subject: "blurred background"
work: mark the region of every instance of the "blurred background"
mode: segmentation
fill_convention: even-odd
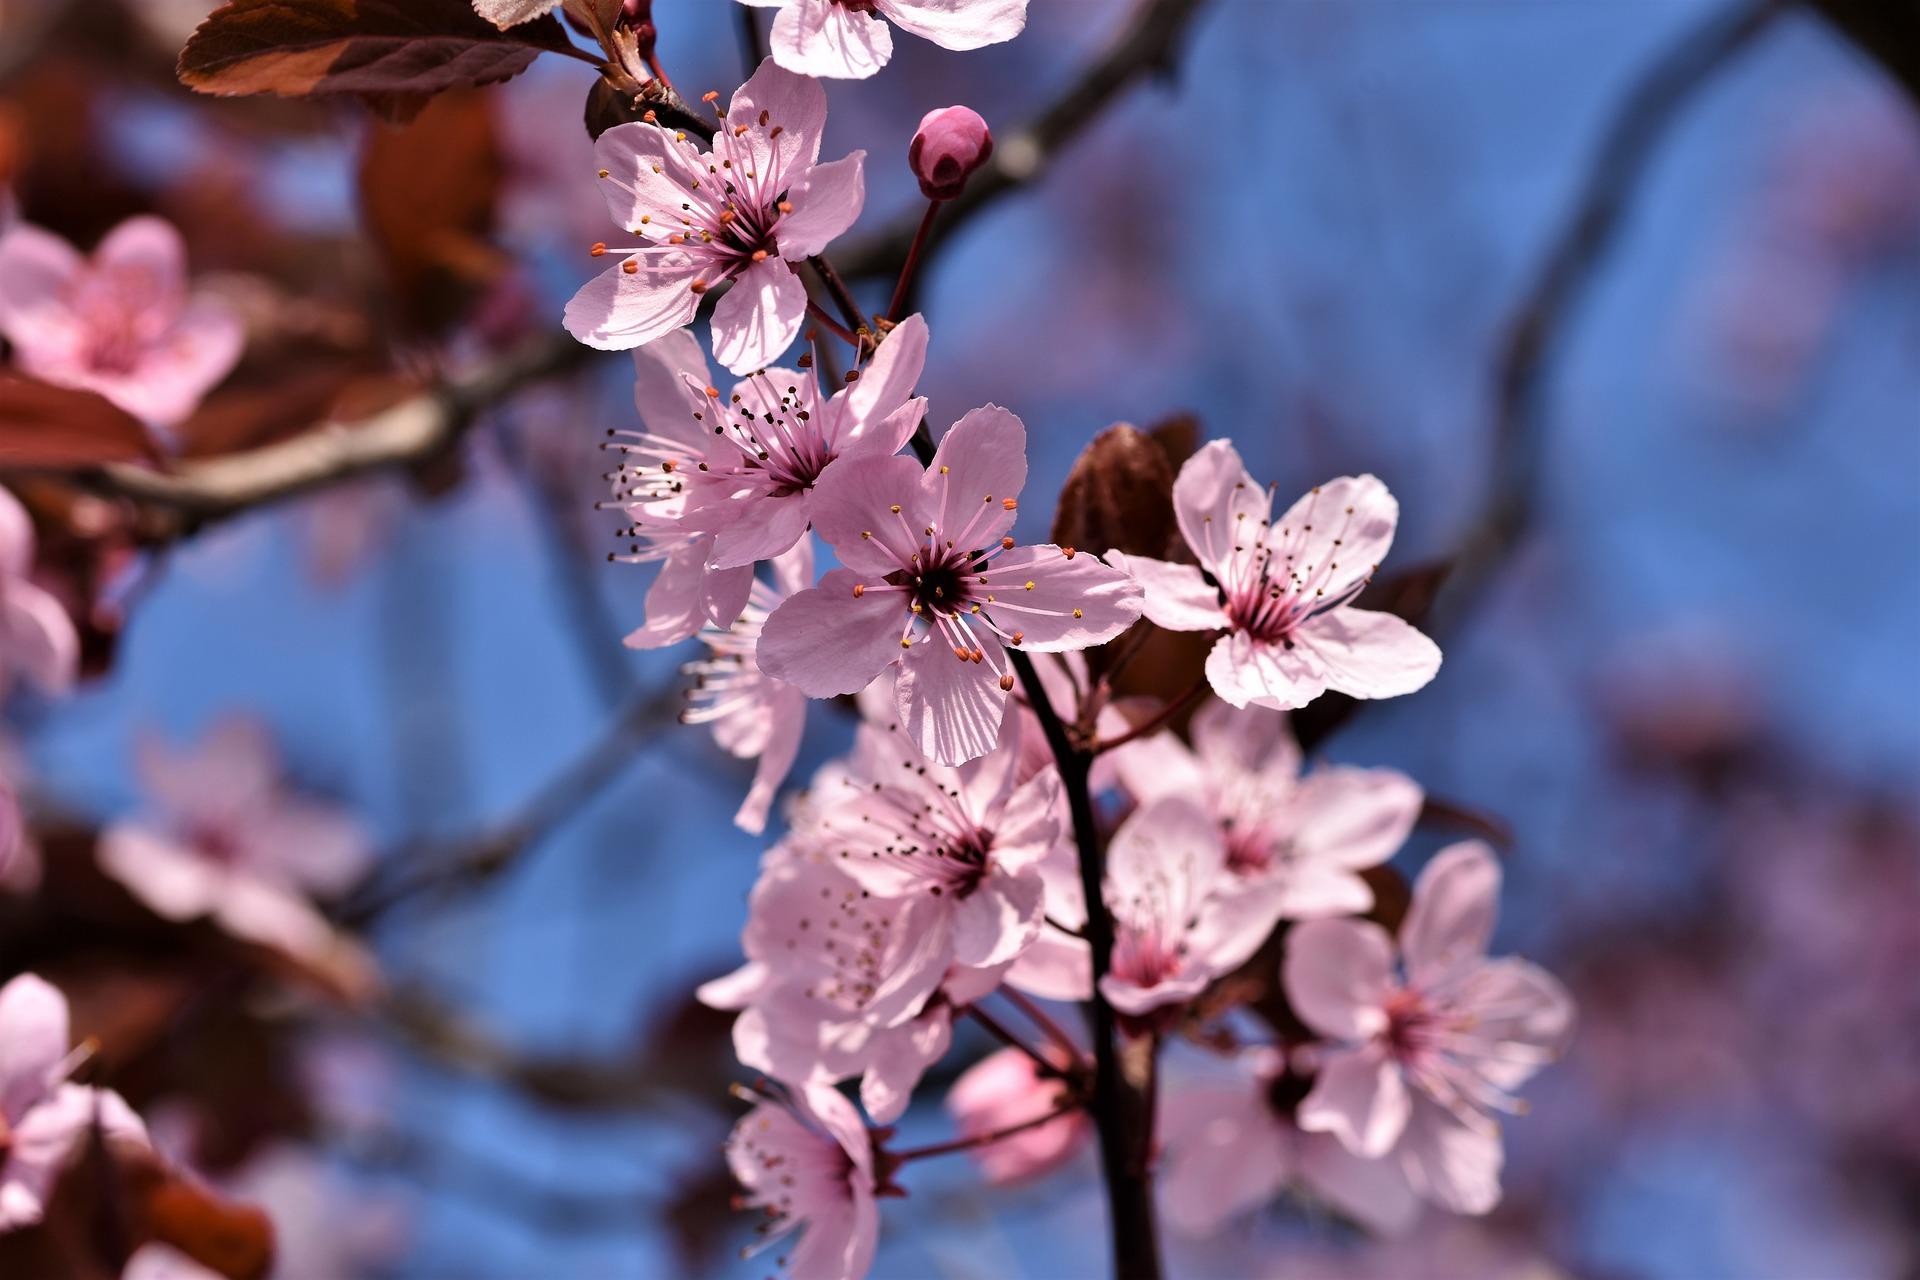
[[[1401,767],[1435,795],[1512,827],[1500,942],[1562,975],[1582,1009],[1577,1041],[1509,1127],[1505,1201],[1484,1221],[1430,1214],[1410,1239],[1383,1246],[1284,1207],[1169,1253],[1188,1276],[1899,1277],[1920,1274],[1920,573],[1920,112],[1899,85],[1813,13],[1791,5],[1677,76],[1685,91],[1635,108],[1651,70],[1727,27],[1724,1],[1212,0],[1199,7],[1168,76],[1143,81],[1065,148],[1044,178],[966,222],[922,277],[935,427],[990,399],[1025,418],[1033,450],[1021,534],[1041,538],[1066,469],[1098,429],[1189,416],[1287,491],[1370,469],[1401,499],[1400,567],[1453,561],[1501,491],[1524,513],[1437,627],[1448,661],[1429,689],[1356,715],[1318,747],[1324,758]],[[633,423],[626,358],[582,353],[576,367],[492,405],[444,456],[198,526],[149,529],[104,497],[21,479],[50,574],[81,614],[90,676],[70,699],[12,698],[10,772],[40,832],[37,856],[11,869],[0,960],[58,981],[104,1046],[102,1069],[186,1161],[277,1215],[284,1277],[759,1275],[717,1149],[736,1113],[726,1021],[692,1002],[694,985],[731,968],[762,841],[730,825],[746,774],[700,730],[675,725],[685,650],[637,655],[618,643],[642,619],[647,570],[610,564],[600,436]],[[591,69],[553,58],[503,87],[445,97],[401,131],[348,104],[195,97],[171,69],[206,0],[0,0],[0,178],[17,216],[86,246],[128,214],[155,210],[182,228],[195,275],[247,315],[248,357],[176,442],[188,456],[252,446],[402,398],[439,369],[474,366],[550,333],[606,228],[580,112]],[[297,784],[352,811],[387,865],[339,910],[399,997],[371,1013],[303,976],[284,989],[233,975],[233,957],[101,907],[88,832],[142,808],[139,743],[185,748],[236,713],[266,725]],[[1005,136],[1049,102],[1129,16],[1122,0],[1036,0],[1020,40],[962,56],[910,39],[874,81],[831,84],[826,155],[869,149],[866,231],[920,211],[904,148],[924,110],[965,101]],[[916,1165],[908,1202],[886,1202],[878,1276],[1086,1275],[1104,1212],[1090,1157],[1038,1186],[988,1192],[962,1159]],[[682,89],[729,91],[744,76],[731,3],[659,0],[660,56]],[[1616,215],[1514,386],[1513,330],[1539,307],[1542,275],[1592,194]],[[816,709],[794,780],[846,746],[850,724]],[[1658,121],[1633,164],[1598,160],[1623,117]],[[946,1136],[934,1080],[902,1127],[912,1141]],[[946,1075],[988,1050],[964,1040]]]

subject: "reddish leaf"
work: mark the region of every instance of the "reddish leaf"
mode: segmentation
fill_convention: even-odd
[[[170,1245],[214,1272],[234,1280],[266,1280],[274,1259],[274,1230],[266,1214],[256,1207],[223,1201],[205,1189],[176,1176],[155,1186],[146,1204],[152,1238]]]
[[[1173,474],[1164,451],[1149,437],[1128,424],[1118,424],[1099,434],[1079,456],[1061,492],[1052,534],[1054,542],[1101,554],[1111,547],[1133,555],[1165,558],[1175,529],[1171,496]]]
[[[417,120],[404,128],[369,131],[357,178],[362,218],[380,254],[405,319],[416,328],[436,330],[457,320],[477,290],[499,275],[507,260],[490,241],[505,165],[491,102],[485,91],[452,92],[435,100]]]
[[[1179,414],[1163,420],[1150,427],[1147,432],[1163,449],[1170,465],[1175,472],[1197,451],[1202,435],[1199,419],[1191,414]]]
[[[176,429],[182,456],[192,458],[216,456],[259,446],[306,432],[320,422],[353,423],[375,414],[418,390],[419,382],[400,375],[367,370],[363,362],[313,360],[304,367],[277,371],[270,382],[222,388]]]
[[[226,95],[267,93],[288,98],[328,93],[356,95],[392,118],[406,118],[417,112],[427,96],[455,87],[494,83],[520,73],[543,51],[563,52],[573,48],[560,24],[549,16],[501,32],[476,14],[468,0],[231,0],[209,16],[183,49],[177,70],[181,81],[198,92]]]
[[[24,468],[72,466],[158,457],[155,443],[143,423],[96,393],[56,386],[14,374],[0,372],[0,466]]]

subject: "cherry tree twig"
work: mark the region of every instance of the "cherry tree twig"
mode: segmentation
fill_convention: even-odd
[[[977,213],[1001,197],[1043,177],[1063,149],[1098,118],[1135,80],[1152,73],[1172,73],[1184,34],[1207,0],[1140,0],[1103,52],[1055,99],[1027,124],[997,142],[990,161],[969,177],[964,193],[944,206],[937,224],[929,229],[925,251],[932,251]],[[923,218],[917,210],[887,228],[851,241],[836,254],[836,264],[847,277],[893,275],[910,251]]]
[[[1496,366],[1490,491],[1481,515],[1467,534],[1434,608],[1431,629],[1444,632],[1460,622],[1531,524],[1540,463],[1544,391],[1555,359],[1593,283],[1625,227],[1653,157],[1693,99],[1786,10],[1785,0],[1756,0],[1716,11],[1653,61],[1630,88],[1610,120],[1575,203],[1509,321]]]

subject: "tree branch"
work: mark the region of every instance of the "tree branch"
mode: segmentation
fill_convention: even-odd
[[[1694,97],[1784,12],[1784,0],[1759,0],[1716,11],[1655,60],[1630,89],[1609,124],[1575,204],[1508,323],[1495,372],[1495,404],[1491,450],[1493,474],[1483,513],[1463,538],[1456,562],[1434,605],[1431,630],[1444,632],[1459,622],[1531,523],[1538,480],[1543,392],[1553,362],[1593,282],[1625,226],[1651,159]]]
[[[1025,126],[997,142],[992,159],[969,178],[965,191],[946,207],[936,225],[930,229],[926,248],[931,250],[992,202],[1043,177],[1060,152],[1092,123],[1109,104],[1144,74],[1172,72],[1183,35],[1207,0],[1141,0],[1111,43],[1054,101]],[[852,241],[835,253],[835,263],[846,276],[893,275],[911,249],[922,219],[916,210],[887,228]]]
[[[209,459],[185,461],[167,472],[114,463],[77,478],[94,492],[130,500],[148,517],[148,540],[169,541],[206,524],[357,476],[421,464],[450,451],[483,410],[529,384],[581,367],[590,351],[563,332],[534,340],[471,374],[451,379],[353,425],[323,423],[284,441]]]

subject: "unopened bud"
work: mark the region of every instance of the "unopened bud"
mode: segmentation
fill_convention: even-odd
[[[987,124],[975,111],[963,106],[952,106],[928,112],[922,119],[910,145],[909,162],[924,195],[933,200],[951,200],[960,194],[970,176],[988,160],[993,150],[993,140]]]

